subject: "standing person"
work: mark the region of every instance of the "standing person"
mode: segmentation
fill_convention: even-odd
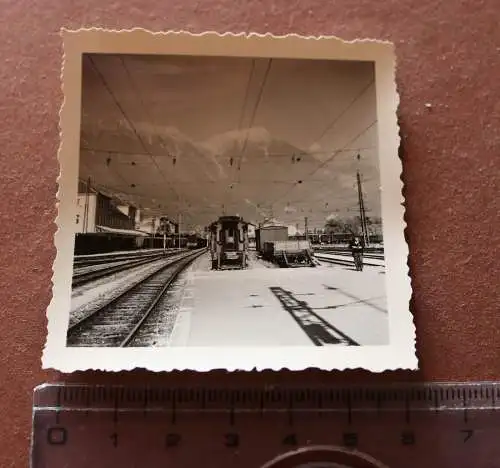
[[[363,271],[363,255],[364,247],[358,236],[353,238],[349,244],[349,248],[353,257],[355,265],[357,271]]]

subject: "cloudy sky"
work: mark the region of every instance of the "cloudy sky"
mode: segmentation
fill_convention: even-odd
[[[367,208],[375,217],[380,214],[376,110],[374,72],[372,63],[354,62],[208,57],[88,55],[83,58],[83,79],[80,178],[90,178],[95,187],[126,202],[140,207],[150,214],[177,217],[180,212],[185,228],[190,229],[208,224],[222,214],[238,214],[254,224],[270,218],[289,225],[303,225],[306,215],[310,227],[322,227],[327,215],[354,216],[357,210],[356,169],[361,170]]]

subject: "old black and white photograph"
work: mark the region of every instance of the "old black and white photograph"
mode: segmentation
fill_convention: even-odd
[[[384,187],[396,187],[396,206],[401,202],[400,181],[387,179],[393,174],[399,177],[397,154],[381,154],[381,140],[389,136],[381,130],[377,59],[319,58],[223,54],[145,52],[82,52],[79,57],[79,90],[78,129],[74,133],[74,180],[67,183],[65,229],[68,249],[72,250],[65,328],[64,337],[66,350],[105,349],[149,349],[218,349],[229,355],[244,347],[251,358],[252,349],[272,349],[286,355],[289,349],[323,348],[332,352],[327,368],[345,368],[349,363],[348,352],[371,354],[375,348],[390,347],[396,331],[390,317],[399,313],[412,323],[408,309],[391,308],[390,258],[392,245],[386,234],[394,227],[404,243],[402,222],[395,226],[384,200]],[[393,158],[396,169],[380,174]],[[408,349],[412,350],[413,337],[409,334]],[[404,277],[406,259],[400,258]],[[65,176],[61,157],[61,179]]]

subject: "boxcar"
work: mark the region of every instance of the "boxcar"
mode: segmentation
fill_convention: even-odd
[[[280,241],[284,241],[288,240],[288,226],[276,226],[269,226],[261,227],[255,231],[256,241],[256,250],[262,255],[264,252],[264,245],[268,242]]]
[[[248,263],[248,224],[240,216],[221,216],[209,226],[209,244],[211,256],[212,269],[216,270],[233,268],[242,269],[246,268]]]

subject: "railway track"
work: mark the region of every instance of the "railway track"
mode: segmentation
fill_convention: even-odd
[[[315,254],[320,255],[328,254],[345,256],[346,257],[352,257],[352,254],[350,252],[343,250],[331,250],[325,251],[327,250],[323,251],[316,251]],[[382,260],[385,258],[383,253],[364,253],[363,256],[365,258],[375,259]]]
[[[106,347],[127,347],[139,333],[141,328],[180,273],[193,261],[207,250],[203,250],[189,253],[172,260],[165,265],[104,304],[94,311],[68,327],[67,340],[67,345],[87,347],[93,346]]]
[[[335,258],[315,253],[314,258],[317,260],[324,262],[336,264],[344,266],[350,266],[354,267],[355,265],[354,260],[346,255],[344,256],[347,258]],[[381,264],[380,261],[384,262],[382,261],[385,259],[378,257],[367,257],[363,256],[363,265],[368,266],[380,267],[381,268],[385,267],[385,264]],[[379,260],[379,263],[372,261],[374,260]]]
[[[104,254],[88,255],[79,255],[74,257],[74,263],[73,261],[74,268],[81,268],[114,262],[128,260],[133,260],[150,257],[154,257],[164,253],[162,248],[149,251],[141,251],[141,250],[125,252],[118,251]],[[167,249],[166,253],[175,252],[179,252],[179,249]],[[184,249],[180,251],[186,250]]]
[[[122,256],[122,259],[115,260],[109,259],[105,261],[99,260],[95,263],[90,262],[81,266],[74,270],[72,281],[72,287],[74,288],[107,276],[156,261],[164,257],[163,252],[157,252],[153,254],[143,255],[135,255],[129,258]],[[167,257],[176,255],[180,252],[175,250],[166,252]]]

